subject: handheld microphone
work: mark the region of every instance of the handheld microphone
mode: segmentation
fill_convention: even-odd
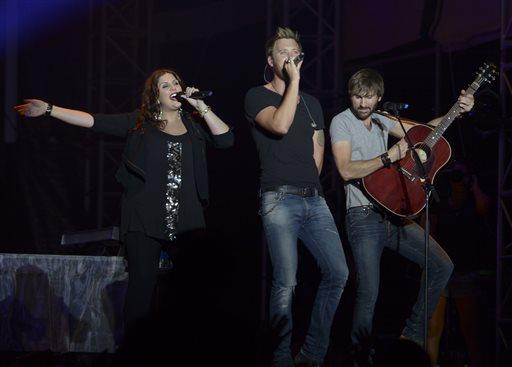
[[[285,60],[285,63],[290,63],[292,61],[296,64],[294,65],[298,65],[298,63],[304,59],[304,52],[302,52],[293,59],[288,58],[288,59]]]
[[[293,60],[296,66],[297,64],[298,66],[298,63],[304,59],[304,54],[305,56],[304,52],[302,52]]]
[[[385,102],[382,104],[382,108],[387,111],[393,111],[400,110],[404,110],[409,108],[409,104],[405,103],[391,102]]]
[[[196,99],[204,99],[213,95],[213,91],[195,91],[197,92],[193,92],[189,98]],[[170,98],[174,98],[181,99],[186,96],[186,93],[182,91],[179,92],[171,94]]]

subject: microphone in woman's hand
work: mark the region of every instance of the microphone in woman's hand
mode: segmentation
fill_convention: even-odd
[[[196,91],[191,94],[189,98],[196,99],[204,99],[213,95],[213,91]],[[186,97],[186,93],[182,91],[179,92],[175,93],[174,93],[170,95],[171,98],[184,99],[182,98]]]

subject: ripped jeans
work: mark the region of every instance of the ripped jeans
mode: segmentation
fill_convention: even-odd
[[[262,194],[260,212],[266,237],[273,269],[272,286],[270,297],[270,321],[278,339],[273,358],[273,366],[293,366],[290,348],[292,328],[292,301],[296,278],[298,258],[297,253],[297,238],[301,240],[315,259],[321,273],[321,279],[313,306],[309,328],[301,352],[307,357],[318,362],[323,361],[328,347],[332,322],[348,276],[348,269],[340,238],[330,210],[322,196],[304,197],[297,195],[271,191]]]

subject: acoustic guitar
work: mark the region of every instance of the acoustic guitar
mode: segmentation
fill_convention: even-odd
[[[426,193],[424,187],[425,182],[433,183],[437,173],[449,160],[451,156],[451,148],[447,140],[442,136],[445,131],[460,114],[462,110],[456,102],[435,129],[425,125],[416,125],[408,130],[408,135],[415,150],[424,168],[426,174],[422,175],[423,169],[417,166],[411,151],[408,152],[404,158],[394,163],[388,168],[384,167],[367,176],[362,179],[362,186],[371,199],[390,212],[401,217],[414,217],[421,213],[425,206]],[[475,79],[466,89],[466,93],[472,95],[483,85],[496,79],[498,72],[493,64],[485,63],[479,70]]]

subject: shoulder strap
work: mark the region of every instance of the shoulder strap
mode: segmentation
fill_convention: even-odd
[[[384,131],[384,127],[383,125],[378,119],[372,118],[372,123],[379,127],[379,128],[382,132]]]

